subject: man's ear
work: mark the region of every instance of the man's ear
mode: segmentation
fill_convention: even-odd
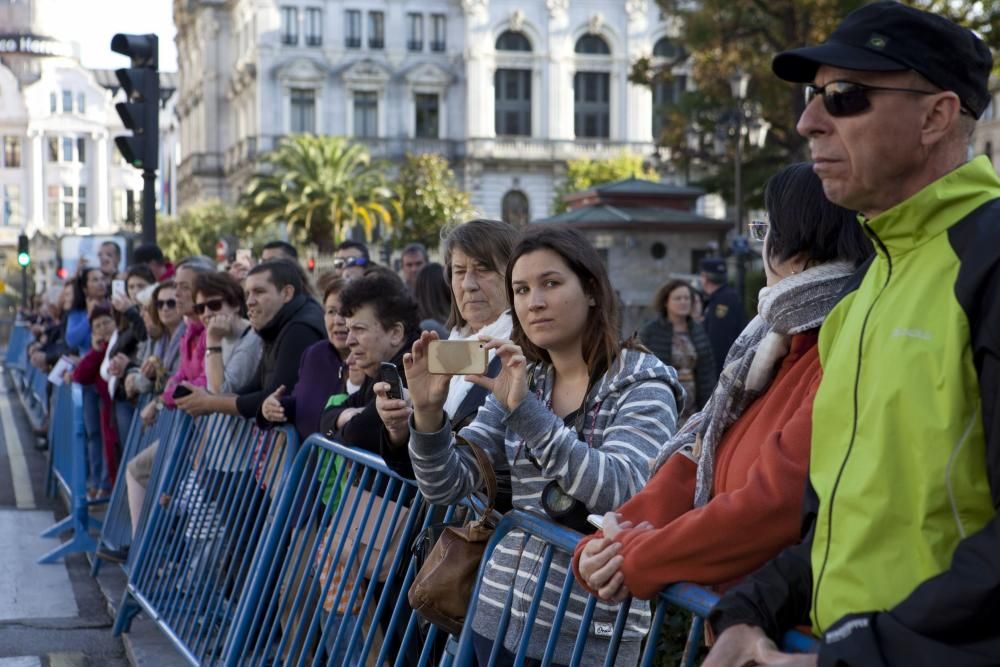
[[[294,288],[290,285],[286,285],[280,290],[281,294],[283,303],[287,303],[291,301],[295,296],[295,292]]]
[[[389,331],[390,339],[393,345],[402,345],[405,339],[405,325],[401,322],[396,322]]]
[[[945,91],[934,96],[930,103],[925,114],[921,134],[922,142],[926,147],[931,147],[950,137],[960,119],[961,104],[957,95],[950,91]]]

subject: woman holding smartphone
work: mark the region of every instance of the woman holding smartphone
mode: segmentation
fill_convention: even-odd
[[[603,513],[640,490],[649,476],[649,461],[673,434],[683,393],[674,372],[655,357],[619,340],[617,303],[600,255],[580,233],[566,227],[543,226],[524,231],[513,251],[505,277],[506,293],[513,307],[512,340],[492,338],[485,345],[500,357],[502,369],[497,377],[467,376],[469,380],[491,392],[474,420],[457,435],[486,451],[499,478],[509,477],[515,508],[545,513],[568,526],[582,529],[588,513]],[[403,361],[413,407],[410,429],[409,451],[420,490],[431,504],[453,504],[483,486],[478,467],[468,448],[459,448],[445,409],[450,377],[429,374],[427,349],[437,335],[425,332]],[[514,597],[511,620],[504,638],[495,637],[508,590],[533,591],[544,542],[514,533],[503,539],[487,564],[473,625],[475,650],[481,664],[486,664],[494,641],[502,641],[499,664],[510,664],[523,632],[531,595]],[[569,569],[569,555],[555,555],[528,649],[528,658],[542,659],[565,574]],[[596,664],[605,660],[617,606],[598,604],[581,664]],[[615,664],[634,664],[650,622],[648,605],[633,605]],[[559,634],[554,663],[568,665],[587,594],[576,586]]]

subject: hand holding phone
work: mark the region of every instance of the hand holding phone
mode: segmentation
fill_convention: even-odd
[[[116,279],[112,280],[112,296],[115,297],[119,296],[122,297],[127,297],[126,280]]]
[[[175,401],[190,395],[194,392],[190,388],[182,385],[178,385],[173,392],[172,397]]]
[[[402,380],[396,365],[389,362],[382,362],[380,365],[380,380],[389,384],[389,389],[387,393],[387,398],[399,400],[403,398]]]
[[[488,355],[485,342],[478,340],[433,340],[428,345],[428,371],[432,374],[461,375],[481,375],[486,373],[488,365]]]

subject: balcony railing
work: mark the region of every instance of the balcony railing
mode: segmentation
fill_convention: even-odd
[[[413,39],[407,41],[407,47],[408,51],[414,52],[418,52],[423,50],[423,40],[411,40]]]
[[[626,152],[648,155],[654,150],[653,142],[635,142],[598,139],[559,139],[555,140],[524,137],[472,138],[465,143],[465,152],[468,157],[499,159],[521,161],[559,161],[582,158],[602,159]]]
[[[446,49],[446,45],[445,41],[430,41],[430,50],[433,52],[444,52]]]
[[[345,48],[352,49],[359,49],[361,46],[361,37],[356,37],[350,36],[345,38]]]

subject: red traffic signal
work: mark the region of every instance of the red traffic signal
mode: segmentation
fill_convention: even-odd
[[[315,258],[311,257],[310,257],[307,262],[307,268],[310,273],[314,272],[316,264],[316,262]]]

